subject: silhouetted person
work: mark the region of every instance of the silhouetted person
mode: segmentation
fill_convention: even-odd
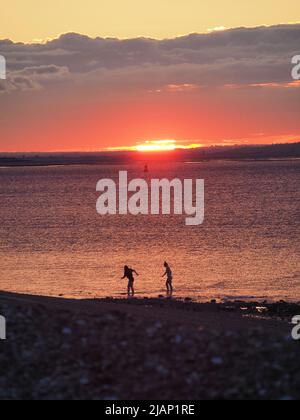
[[[130,268],[127,266],[125,266],[124,269],[124,276],[121,278],[123,279],[127,278],[128,280],[128,296],[132,295],[133,297],[135,293],[134,288],[134,282],[135,280],[133,274],[135,273],[138,277],[139,275],[135,270]]]
[[[166,281],[167,292],[168,294],[172,294],[173,292],[173,274],[171,269],[168,263],[166,262],[165,261],[164,266],[166,270],[166,271],[163,276],[163,277],[167,276],[167,283]]]

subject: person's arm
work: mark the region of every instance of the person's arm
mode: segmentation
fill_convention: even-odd
[[[133,270],[134,273],[138,276],[140,275],[135,271],[137,270]]]
[[[162,277],[165,277],[167,274],[167,270],[163,275]]]

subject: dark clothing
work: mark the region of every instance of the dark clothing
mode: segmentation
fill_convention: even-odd
[[[129,281],[130,282],[134,283],[132,282],[134,282],[134,278],[133,273],[135,273],[135,270],[131,269],[129,269],[129,268],[125,270],[124,273],[124,277],[122,278],[127,278]]]

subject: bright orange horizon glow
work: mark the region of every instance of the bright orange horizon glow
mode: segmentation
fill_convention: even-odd
[[[179,149],[181,150],[194,149],[198,148],[203,147],[203,144],[191,144],[187,145],[177,144],[177,140],[148,140],[143,143],[139,143],[135,146],[121,147],[106,148],[107,151],[135,151],[144,153],[150,152],[148,153],[159,152],[167,152],[174,151]]]
[[[176,150],[177,146],[175,140],[158,140],[154,141],[147,141],[143,144],[138,144],[135,148],[136,151],[141,152],[155,152],[172,151]]]

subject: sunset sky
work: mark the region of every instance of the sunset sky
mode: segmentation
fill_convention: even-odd
[[[130,38],[142,36],[157,38],[171,38],[195,32],[205,32],[210,29],[218,27],[228,27],[271,25],[282,23],[291,23],[300,22],[300,2],[296,0],[239,0],[211,0],[207,1],[193,0],[153,0],[149,1],[143,0],[43,0],[12,0],[1,5],[0,39],[7,38],[17,41],[30,42],[43,39],[54,38],[63,33],[76,32],[91,36]]]
[[[174,144],[184,147],[215,144],[250,144],[300,141],[300,83],[291,79],[291,58],[300,51],[300,1],[257,0],[247,1],[212,0],[208,2],[173,0],[118,0],[57,1],[13,0],[1,6],[0,29],[0,54],[7,59],[7,80],[0,81],[0,152],[13,151],[33,151],[100,150],[133,147],[152,147],[153,141],[170,142],[161,144],[173,148]]]

